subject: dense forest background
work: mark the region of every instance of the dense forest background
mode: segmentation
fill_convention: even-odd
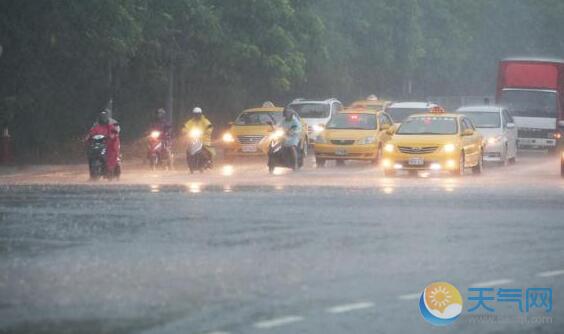
[[[174,110],[173,117],[177,126],[187,118],[186,111],[197,105],[202,106],[210,118],[221,125],[232,119],[243,108],[271,100],[281,105],[296,97],[336,97],[345,102],[371,94],[395,98],[418,98],[428,96],[466,95],[493,95],[497,60],[507,56],[564,56],[564,0],[195,0],[0,0],[0,126],[8,126],[20,153],[32,154],[37,158],[72,145],[88,129],[96,115],[112,98],[114,116],[120,120],[125,138],[131,140],[141,137],[154,109],[163,106]]]

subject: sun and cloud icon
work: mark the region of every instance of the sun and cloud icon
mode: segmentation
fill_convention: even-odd
[[[428,285],[422,292],[419,303],[421,313],[424,319],[430,323],[437,326],[445,326],[450,324],[458,318],[462,312],[463,303],[462,301],[462,297],[458,289],[448,282],[435,282]]]

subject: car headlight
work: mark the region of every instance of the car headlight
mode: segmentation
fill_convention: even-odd
[[[234,136],[230,133],[228,132],[223,135],[223,142],[228,143],[233,143],[235,141]]]
[[[189,133],[189,137],[195,139],[201,137],[202,133],[201,129],[195,128],[196,129],[192,129]]]
[[[372,144],[376,142],[376,137],[374,136],[371,136],[363,138],[359,140],[358,139],[358,144],[365,145]]]
[[[274,139],[278,139],[282,137],[283,135],[284,137],[284,130],[282,129],[278,129],[276,130],[271,134],[271,138]]]
[[[384,147],[384,149],[385,151],[390,153],[394,152],[394,148],[395,148],[393,144],[386,144]]]
[[[443,151],[447,153],[451,153],[455,151],[456,149],[456,145],[452,144],[447,144],[443,146]]]
[[[312,127],[312,131],[315,133],[319,133],[323,131],[325,130],[323,129],[325,129],[323,125],[319,124],[317,125],[313,125]]]
[[[490,137],[487,139],[487,143],[491,145],[499,143],[502,139],[502,136],[498,136],[494,137]]]
[[[161,131],[153,131],[150,133],[150,137],[153,139],[157,139],[159,138],[161,133],[159,132]]]

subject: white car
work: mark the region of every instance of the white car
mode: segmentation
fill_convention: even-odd
[[[410,116],[414,114],[421,113],[428,113],[434,107],[438,105],[426,102],[394,102],[386,107],[385,111],[393,118],[394,124],[398,125]]]
[[[506,109],[500,106],[490,105],[485,105],[481,106],[467,106],[459,108],[457,112],[465,115],[472,120],[476,129],[484,137],[484,161],[491,161],[500,163],[503,165],[510,163],[515,163],[517,156],[517,141],[518,137],[517,128],[511,115]]]
[[[324,130],[325,126],[332,116],[344,110],[341,102],[337,99],[317,100],[296,99],[290,103],[288,107],[298,113],[302,120],[306,122],[308,126],[307,132],[310,143],[316,142],[321,132]]]

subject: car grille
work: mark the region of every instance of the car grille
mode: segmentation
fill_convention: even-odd
[[[237,137],[240,144],[247,145],[252,144],[256,144],[261,141],[264,137],[265,136],[252,136],[248,135],[246,136],[239,136]]]
[[[438,146],[419,147],[415,147],[399,146],[398,148],[400,152],[410,154],[427,154],[435,152],[437,150]]]
[[[331,140],[331,143],[335,145],[353,145],[355,141],[356,140]]]
[[[518,129],[518,137],[521,138],[534,138],[551,139],[555,138],[553,136],[554,130],[544,129],[523,128],[519,128],[521,129]]]

